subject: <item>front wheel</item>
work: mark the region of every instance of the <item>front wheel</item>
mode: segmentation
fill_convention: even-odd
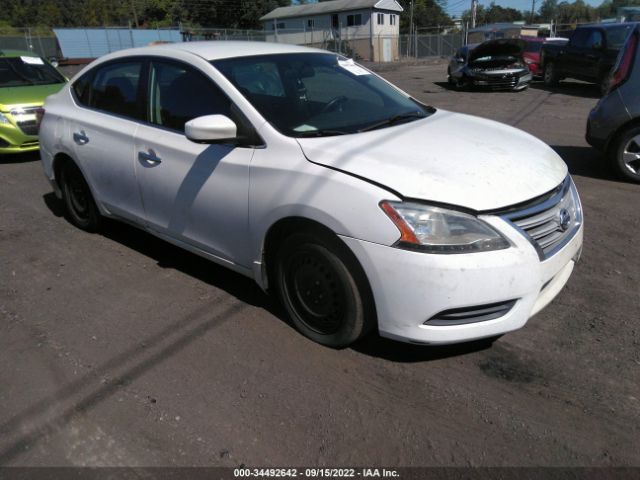
[[[612,146],[610,150],[610,160],[617,174],[624,179],[634,182],[640,183],[640,126],[636,126],[628,129],[622,132]]]
[[[543,79],[545,86],[557,86],[559,82],[559,77],[555,66],[553,62],[550,62],[546,64],[544,71]]]
[[[100,225],[100,214],[94,200],[89,187],[80,169],[73,162],[68,162],[61,168],[60,185],[66,210],[66,216],[69,221],[80,229],[90,232],[96,232]]]
[[[282,244],[277,254],[275,268],[275,282],[279,297],[294,325],[301,333],[318,343],[335,348],[342,348],[348,346],[366,333],[371,327],[370,311],[372,303],[359,273],[360,267],[345,251],[346,247],[338,245],[339,240],[333,241],[322,235],[312,235],[308,233],[297,233],[287,238]]]

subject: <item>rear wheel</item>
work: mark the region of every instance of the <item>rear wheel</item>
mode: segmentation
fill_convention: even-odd
[[[307,337],[321,344],[335,348],[342,348],[348,346],[366,333],[370,329],[372,322],[370,314],[372,303],[360,273],[361,269],[340,244],[327,236],[307,233],[297,233],[288,237],[281,245],[276,256],[275,269],[275,284],[281,301],[296,328]]]
[[[60,174],[60,185],[66,210],[67,219],[73,224],[79,228],[89,232],[93,232],[97,231],[100,225],[100,215],[88,185],[81,171],[73,162],[69,161],[62,168]]]
[[[640,183],[640,126],[636,126],[623,131],[612,146],[610,150],[610,160],[617,174],[624,179],[634,182]]]
[[[557,86],[560,80],[555,66],[553,62],[548,62],[545,67],[543,77],[544,82],[545,86]]]

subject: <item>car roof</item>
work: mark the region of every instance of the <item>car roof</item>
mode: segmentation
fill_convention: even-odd
[[[581,29],[586,29],[601,28],[605,30],[618,27],[626,27],[633,28],[639,22],[626,22],[624,23],[599,23],[580,25],[576,26],[576,30]]]
[[[199,56],[209,61],[227,58],[261,55],[295,53],[329,53],[323,50],[287,44],[264,42],[238,41],[213,40],[211,41],[205,41],[170,43],[125,50],[120,51],[115,54],[110,55],[110,58],[131,55],[143,55],[147,53],[159,52],[166,53],[173,51],[182,51],[191,53]]]
[[[22,56],[36,57],[40,56],[32,52],[27,51],[15,50],[4,49],[0,49],[0,57],[6,57],[10,58]]]

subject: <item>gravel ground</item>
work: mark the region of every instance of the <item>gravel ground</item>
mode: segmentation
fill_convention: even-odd
[[[586,115],[597,100],[597,89],[577,82],[551,92],[536,85],[521,93],[452,92],[445,85],[445,65],[400,65],[381,74],[435,107],[479,115],[511,124],[532,133],[553,146],[567,162],[583,199],[586,222],[584,256],[560,296],[519,331],[502,337],[491,346],[481,343],[435,348],[406,345],[371,336],[350,349],[334,351],[309,342],[287,324],[279,307],[249,280],[167,244],[133,228],[113,222],[103,235],[88,235],[68,225],[43,175],[37,155],[0,158],[0,365],[0,465],[116,466],[359,465],[429,466],[585,466],[640,465],[640,271],[638,199],[640,186],[614,180],[600,157],[583,139]]]

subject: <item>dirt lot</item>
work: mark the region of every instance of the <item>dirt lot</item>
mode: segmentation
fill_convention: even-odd
[[[586,222],[584,256],[562,294],[523,329],[500,339],[490,346],[481,343],[442,348],[410,346],[372,336],[351,349],[335,351],[313,344],[295,332],[286,322],[278,306],[247,279],[184,252],[131,227],[112,223],[104,235],[87,235],[66,223],[43,175],[38,156],[0,158],[0,465],[176,465],[245,466],[324,465],[466,466],[529,465],[572,466],[640,465],[640,270],[638,201],[640,186],[615,181],[598,154],[583,141],[586,114],[597,101],[595,88],[576,83],[551,93],[535,85],[521,93],[458,93],[446,89],[443,65],[417,65],[388,69],[382,74],[422,100],[437,107],[484,116],[517,126],[547,141],[567,161],[583,199]]]

